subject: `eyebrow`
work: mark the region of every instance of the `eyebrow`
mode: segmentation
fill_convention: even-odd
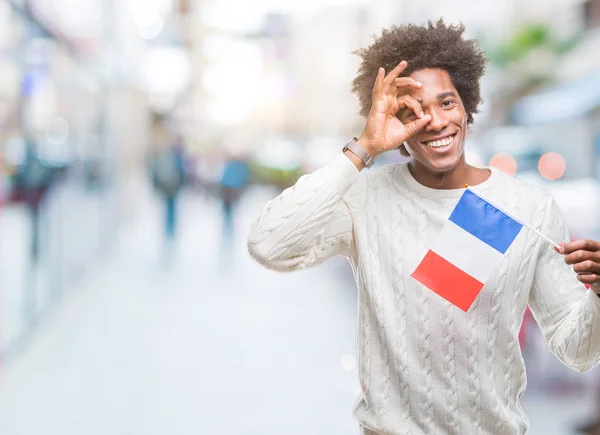
[[[451,96],[456,98],[456,93],[452,91],[446,91],[437,95],[436,98],[438,101],[446,98]],[[416,100],[422,105],[423,104],[423,100],[421,99]]]

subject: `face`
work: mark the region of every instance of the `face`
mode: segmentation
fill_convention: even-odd
[[[411,89],[410,96],[419,101],[425,114],[430,114],[432,119],[420,132],[406,141],[405,145],[415,164],[422,166],[427,171],[437,173],[449,171],[456,167],[464,157],[464,144],[467,128],[467,115],[463,106],[462,101],[447,72],[440,69],[424,69],[413,73],[409,76],[423,84],[422,89]],[[417,119],[411,108],[400,110],[397,116],[404,125]]]

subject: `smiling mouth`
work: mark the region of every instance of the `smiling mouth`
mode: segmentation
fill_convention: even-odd
[[[433,148],[439,148],[449,146],[453,141],[456,135],[457,134],[453,134],[453,135],[447,137],[439,140],[422,142],[427,146]]]

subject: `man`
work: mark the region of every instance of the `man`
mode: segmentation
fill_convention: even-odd
[[[552,352],[568,367],[581,372],[592,369],[600,357],[600,289],[600,243],[586,240],[571,243],[561,212],[549,194],[542,189],[520,182],[492,167],[468,166],[464,155],[465,137],[481,99],[479,84],[485,68],[484,58],[474,41],[463,39],[464,26],[447,25],[441,20],[424,27],[409,25],[387,29],[370,47],[357,51],[363,60],[353,86],[367,120],[363,133],[326,166],[303,178],[267,205],[253,226],[248,242],[249,253],[264,266],[284,272],[313,266],[334,255],[343,255],[351,261],[359,293],[358,322],[359,373],[362,393],[354,412],[365,434],[524,434],[529,428],[520,403],[527,379],[518,341],[519,327],[528,304]],[[562,242],[560,251],[524,227],[466,313],[410,277],[455,207],[466,186],[549,237]],[[389,165],[365,175],[361,172],[371,159],[398,148],[411,159],[407,164]],[[583,283],[591,283],[593,291],[587,291]]]

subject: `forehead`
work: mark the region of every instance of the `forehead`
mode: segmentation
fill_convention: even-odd
[[[422,83],[423,87],[420,89],[412,89],[409,95],[416,99],[426,101],[435,100],[439,94],[446,92],[454,92],[458,97],[458,92],[454,86],[450,77],[447,71],[440,69],[424,69],[414,72],[408,76]]]

